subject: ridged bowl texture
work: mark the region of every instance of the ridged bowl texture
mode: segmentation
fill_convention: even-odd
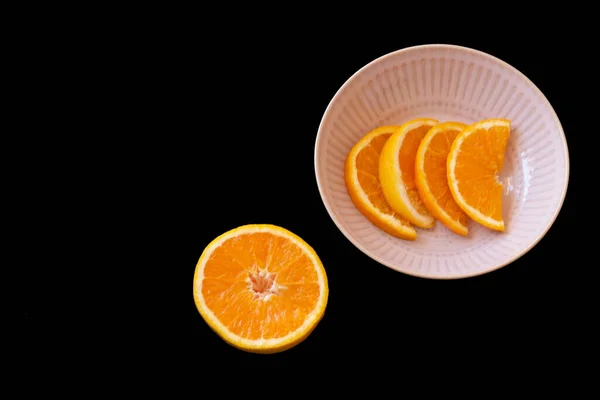
[[[558,215],[566,194],[569,175],[568,149],[563,130],[555,111],[540,90],[522,73],[499,59],[477,50],[451,45],[424,45],[399,50],[376,59],[355,73],[336,93],[325,112],[318,130],[314,157],[317,183],[325,207],[340,231],[360,250],[383,265],[407,274],[426,278],[447,279],[469,277],[489,272],[511,263],[531,249],[547,232]],[[385,233],[367,220],[352,203],[344,183],[344,161],[352,146],[369,131],[381,125],[399,125],[416,117],[426,117],[444,121],[460,121],[468,124],[487,118],[508,118],[512,127],[501,176],[504,187],[503,208],[505,232],[496,232],[469,220],[469,236],[463,237],[453,233],[438,222],[432,230],[417,229],[418,236],[415,241],[402,240]]]

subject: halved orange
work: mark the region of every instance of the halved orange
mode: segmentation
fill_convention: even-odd
[[[397,130],[398,126],[383,126],[373,130],[363,137],[351,150],[346,159],[344,173],[345,183],[350,197],[357,208],[369,221],[384,231],[398,238],[409,240],[416,240],[416,231],[409,223],[390,207],[385,198],[379,180],[379,158],[382,148],[389,137]]]
[[[271,225],[245,225],[229,231],[214,239],[204,250],[196,266],[193,286],[195,303],[201,315],[210,327],[227,343],[242,350],[258,353],[275,353],[291,348],[304,340],[316,326],[324,314],[328,298],[328,283],[325,270],[317,254],[303,239],[282,227]]]
[[[511,125],[509,119],[494,118],[480,121],[465,128],[454,140],[447,161],[448,182],[452,194],[457,204],[470,217],[482,225],[494,230],[503,231],[505,227],[502,212],[502,202],[503,186],[498,177],[504,162],[505,152],[510,135]]]
[[[447,159],[452,144],[457,135],[467,126],[463,123],[457,122],[445,122],[436,125],[430,129],[421,142],[417,152],[415,164],[415,182],[421,199],[427,208],[434,217],[451,230],[459,235],[466,236],[468,232],[467,222],[468,218],[465,212],[456,204],[449,188],[447,174]]]
[[[433,228],[435,220],[421,200],[415,182],[415,161],[418,148],[425,135],[438,121],[433,119],[425,118],[417,118],[404,123],[387,141],[382,149],[379,161],[379,177],[385,198],[393,210],[416,226],[423,228]]]

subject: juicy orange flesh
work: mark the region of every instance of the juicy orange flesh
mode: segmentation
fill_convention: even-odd
[[[389,205],[383,194],[383,190],[380,184],[379,177],[379,157],[384,144],[391,135],[391,133],[386,133],[378,136],[371,140],[370,144],[364,147],[358,154],[356,158],[356,164],[358,175],[358,180],[362,189],[367,195],[371,203],[378,209],[385,214],[392,215],[404,225],[409,225],[409,223],[400,217]]]
[[[503,185],[499,182],[498,175],[502,168],[504,160],[504,155],[510,133],[508,127],[493,127],[488,130],[480,130],[472,133],[462,141],[460,152],[457,157],[455,169],[455,175],[458,182],[458,189],[467,203],[485,215],[502,222],[502,201]]]
[[[423,125],[406,133],[399,152],[399,158],[400,168],[402,172],[402,180],[405,186],[411,203],[420,214],[430,214],[421,200],[415,183],[415,159],[420,143],[431,127],[430,125]]]
[[[461,225],[466,226],[467,222],[467,216],[455,202],[449,188],[447,176],[447,158],[453,141],[460,132],[457,130],[448,130],[435,134],[429,143],[425,152],[424,157],[423,168],[429,189],[439,205],[453,220],[458,221]]]
[[[278,338],[284,336],[300,327],[308,315],[315,307],[318,300],[320,291],[317,274],[309,257],[301,248],[286,238],[269,233],[252,233],[238,236],[227,240],[211,254],[205,266],[202,293],[207,306],[224,325],[233,333],[241,337],[253,340]]]

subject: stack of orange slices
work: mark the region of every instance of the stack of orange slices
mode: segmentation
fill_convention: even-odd
[[[452,231],[463,236],[469,235],[467,223],[469,218],[486,227],[498,231],[504,231],[504,221],[502,213],[502,198],[503,186],[499,178],[511,129],[510,121],[502,118],[487,119],[468,125],[455,121],[442,122],[429,118],[417,118],[398,126],[392,125],[379,127],[368,133],[356,143],[347,156],[344,170],[346,186],[350,197],[357,208],[374,224],[383,230],[399,238],[413,240],[417,238],[415,227],[426,229],[433,228],[437,220]]]

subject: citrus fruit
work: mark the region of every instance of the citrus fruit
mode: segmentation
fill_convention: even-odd
[[[425,135],[438,121],[433,119],[425,118],[418,118],[406,122],[392,134],[383,147],[379,161],[379,177],[385,198],[388,202],[392,209],[417,227],[430,228],[434,226],[435,220],[421,200],[415,182],[415,161],[418,148]]]
[[[458,234],[464,236],[468,234],[467,222],[468,218],[465,212],[456,204],[449,188],[447,174],[447,159],[452,144],[455,138],[467,125],[459,122],[445,122],[436,125],[431,128],[422,140],[417,152],[415,164],[415,181],[420,198],[433,216],[448,228]]]
[[[291,348],[305,339],[316,326],[324,314],[328,298],[328,281],[323,265],[314,250],[302,239],[284,228],[272,225],[245,225],[224,233],[212,241],[204,250],[196,266],[193,285],[195,304],[200,314],[207,323],[224,341],[241,350],[258,353],[275,353]]]
[[[375,225],[384,231],[398,238],[410,240],[416,239],[416,231],[409,223],[390,207],[385,198],[379,180],[379,156],[386,141],[398,127],[394,126],[382,126],[370,132],[353,146],[346,159],[344,173],[345,182],[350,198],[361,213]]]
[[[494,230],[503,231],[505,227],[502,212],[502,200],[503,186],[499,179],[499,174],[503,165],[505,152],[511,129],[510,121],[506,119],[494,118],[480,121],[465,128],[455,139],[451,147],[447,162],[447,174],[450,190],[457,204],[471,218],[482,225]]]

